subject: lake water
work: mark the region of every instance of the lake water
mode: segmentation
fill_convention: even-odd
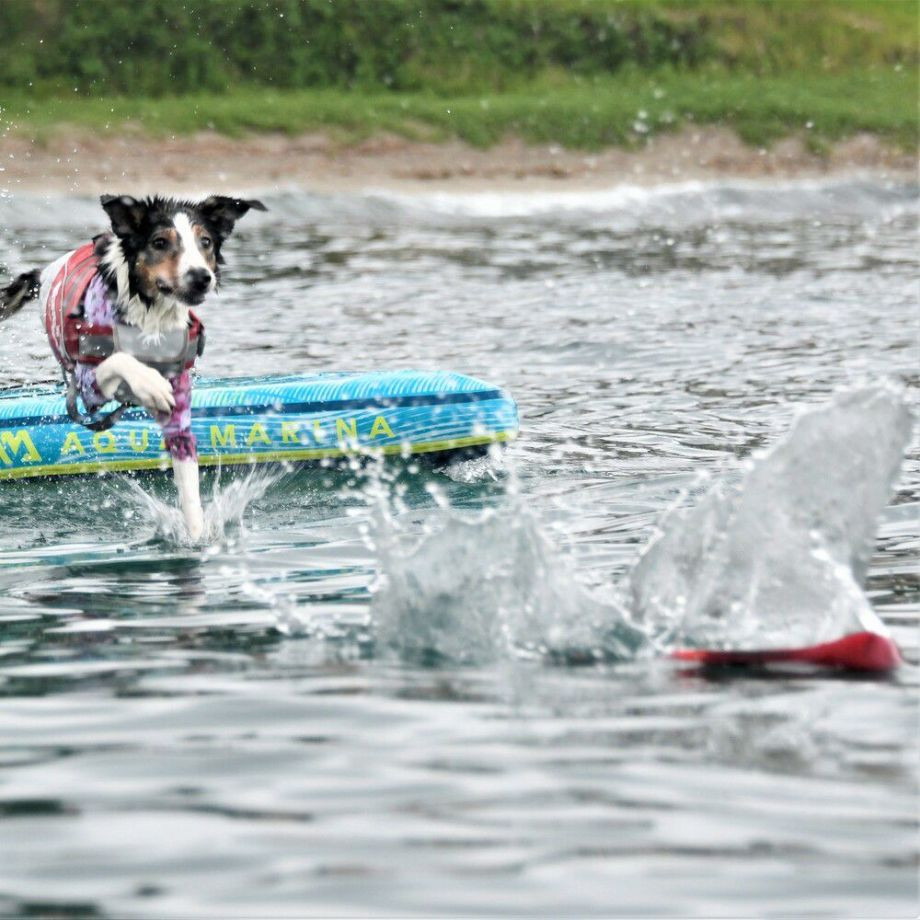
[[[893,496],[880,518],[866,591],[908,660],[893,677],[875,680],[813,675],[706,677],[652,655],[611,655],[581,628],[617,614],[609,602],[664,512],[688,491],[691,503],[713,477],[738,478],[745,456],[782,438],[799,409],[824,402],[838,389],[890,377],[906,385],[909,403],[918,406],[917,188],[856,179],[819,182],[700,185],[549,195],[265,196],[271,214],[247,216],[227,248],[225,290],[203,309],[210,343],[201,368],[208,375],[407,367],[456,369],[504,386],[519,400],[523,434],[504,457],[437,470],[308,470],[214,484],[221,537],[201,549],[168,538],[170,482],[127,479],[0,483],[0,915],[83,917],[530,916],[916,916],[918,899],[917,749],[920,600],[920,455],[916,431]],[[104,228],[93,200],[0,198],[0,265],[6,272],[43,264]],[[0,364],[9,383],[50,379],[56,372],[34,308],[2,326]]]

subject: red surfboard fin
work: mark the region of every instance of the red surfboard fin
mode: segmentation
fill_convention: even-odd
[[[890,638],[868,631],[849,634],[835,641],[804,647],[780,649],[756,650],[730,650],[679,649],[671,653],[671,657],[677,660],[695,663],[701,666],[767,666],[772,664],[799,663],[816,666],[866,672],[890,672],[903,662],[896,644]]]

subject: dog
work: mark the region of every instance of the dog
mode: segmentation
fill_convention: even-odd
[[[129,404],[146,408],[160,424],[171,460],[178,501],[191,540],[203,537],[204,519],[200,496],[196,442],[191,427],[191,368],[204,346],[204,327],[191,308],[199,305],[219,286],[222,247],[238,220],[250,210],[267,210],[260,201],[214,195],[197,202],[157,196],[141,200],[125,195],[103,195],[100,200],[112,230],[94,237],[91,243],[63,256],[45,268],[22,273],[0,292],[0,321],[7,319],[36,298],[43,307],[49,340],[68,386],[68,412],[73,420],[97,431],[111,426]],[[120,406],[106,415],[100,410],[114,399]],[[79,411],[78,397],[87,411]]]

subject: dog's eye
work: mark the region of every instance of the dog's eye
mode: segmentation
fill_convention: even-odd
[[[201,237],[200,242],[201,248],[207,250],[212,247],[212,240],[208,237]]]
[[[169,244],[167,239],[160,237],[152,240],[151,245],[156,250],[162,251],[168,248]]]

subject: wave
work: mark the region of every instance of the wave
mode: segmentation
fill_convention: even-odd
[[[624,184],[591,190],[463,193],[441,192],[409,195],[380,191],[374,197],[397,203],[409,212],[473,218],[512,218],[549,217],[559,219],[589,215],[605,216],[643,222],[702,223],[742,218],[747,222],[779,222],[803,218],[842,217],[890,217],[916,207],[919,187],[911,183],[886,182],[875,179],[837,179],[694,181],[653,185]]]
[[[612,220],[614,226],[660,225],[690,226],[735,220],[772,224],[796,220],[847,219],[887,220],[917,212],[918,184],[852,177],[823,179],[692,181],[654,185],[620,184],[604,188],[554,191],[404,192],[375,188],[349,194],[318,194],[296,189],[266,191],[262,196],[270,212],[247,215],[246,232],[259,227],[311,223],[387,225],[397,223],[440,225],[445,223],[532,219],[564,221],[589,217]],[[104,218],[95,196],[28,195],[0,193],[0,226],[7,228],[81,228],[84,235],[92,228],[104,229]]]

